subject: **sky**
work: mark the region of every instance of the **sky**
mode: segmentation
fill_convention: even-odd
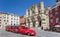
[[[44,7],[52,6],[51,7],[54,5],[55,5],[56,1],[55,3],[55,0],[0,0],[0,11],[4,12],[9,13],[15,14],[19,16],[22,16],[26,14],[26,9],[30,8],[32,5],[37,4],[38,4],[43,1],[44,3]]]

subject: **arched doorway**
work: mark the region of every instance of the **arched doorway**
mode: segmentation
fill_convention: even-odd
[[[33,27],[35,27],[35,21],[33,21]]]
[[[27,19],[28,23],[27,21],[28,25],[28,27],[30,27],[30,23],[29,19]]]
[[[35,26],[35,22],[36,22],[34,17],[31,18],[33,25],[34,28]]]
[[[41,18],[38,14],[37,18],[39,23],[38,27],[41,27]]]

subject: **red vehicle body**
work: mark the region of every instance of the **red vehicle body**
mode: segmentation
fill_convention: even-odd
[[[11,29],[11,27],[10,26],[6,26],[5,30],[8,31],[12,30]]]
[[[24,34],[31,35],[36,35],[36,32],[33,30],[27,27],[23,26],[9,26],[11,27],[6,27],[5,31],[6,29],[6,31],[17,32]]]
[[[6,26],[5,30],[8,31],[14,32],[18,32],[18,28],[17,30],[18,26]]]
[[[19,26],[18,32],[21,33],[29,35],[36,35],[36,32],[33,30],[27,27],[23,26],[21,26],[20,28]]]

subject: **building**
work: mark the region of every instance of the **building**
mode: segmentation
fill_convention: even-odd
[[[45,13],[44,11],[45,15],[45,22],[46,20],[45,24],[46,23],[44,28],[46,29],[50,29],[49,20],[49,15],[50,7],[46,7],[48,8],[45,8]]]
[[[24,15],[25,16],[21,16],[20,19],[20,25],[26,25],[26,16]]]
[[[26,26],[31,27],[39,27],[43,29],[47,29],[49,26],[49,16],[48,12],[50,7],[46,8],[44,8],[44,2],[41,2],[41,3],[37,5],[38,4],[33,5],[33,6],[26,10]],[[47,28],[47,26],[48,26],[48,27]]]
[[[56,4],[52,7],[51,8],[49,12],[49,17],[50,29],[52,29],[52,28],[57,26],[58,24],[60,27],[60,0],[56,0]]]
[[[0,12],[0,28],[3,28],[4,30],[5,26],[9,25],[16,26],[14,25],[19,25],[20,23],[19,18],[20,17],[14,14],[11,14],[3,12]]]

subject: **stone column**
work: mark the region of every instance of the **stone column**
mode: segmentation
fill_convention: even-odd
[[[41,22],[42,25],[40,25],[44,28],[42,29],[45,29],[45,23],[46,25],[44,18],[45,20],[45,15],[44,14],[40,14],[42,15],[41,18],[42,21]]]
[[[28,21],[26,17],[26,25],[28,28]]]
[[[33,27],[33,22],[30,22],[30,27]]]
[[[27,28],[28,27],[28,23],[26,23]]]
[[[41,2],[40,5],[41,9],[44,10],[44,2]]]
[[[36,22],[35,27],[38,27],[39,23],[36,15],[35,17],[34,17]]]
[[[32,10],[30,8],[30,16],[32,16]]]
[[[33,27],[33,23],[31,19],[31,17],[29,18],[30,22],[30,27]]]
[[[44,2],[41,2],[40,4],[41,8],[40,12],[41,11],[40,13],[42,13],[41,16],[41,23],[42,29],[44,28],[44,22],[43,21],[45,20],[42,20],[43,19],[45,19],[44,12]]]
[[[49,28],[49,17],[47,15],[46,19],[47,25],[48,30]]]
[[[26,17],[28,17],[28,8],[26,11]]]
[[[29,17],[28,12],[29,12],[27,8],[26,13],[26,26],[29,27],[28,18]]]
[[[34,9],[36,15],[37,13],[38,15],[38,8],[36,4],[35,6],[35,11]]]
[[[40,22],[36,21],[35,27],[38,27],[39,23]]]

